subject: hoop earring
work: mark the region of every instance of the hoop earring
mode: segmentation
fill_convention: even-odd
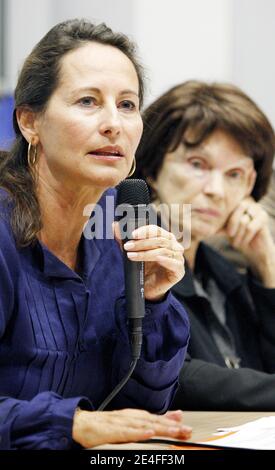
[[[32,167],[34,166],[36,162],[37,152],[37,145],[33,146],[31,140],[28,145],[28,152],[27,154],[28,164],[31,168]],[[32,153],[32,147],[34,148]]]
[[[134,173],[136,169],[136,161],[135,156],[131,167],[130,172],[127,177],[131,177]]]

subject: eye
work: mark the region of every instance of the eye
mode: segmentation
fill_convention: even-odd
[[[233,170],[231,171],[226,175],[230,178],[233,179],[240,179],[243,175],[243,173],[239,170]]]
[[[206,169],[206,165],[205,162],[198,158],[191,158],[193,159],[189,159],[188,162],[194,169],[202,170]]]
[[[96,104],[96,99],[94,97],[90,96],[86,96],[79,99],[78,103],[79,103],[84,106],[87,107],[91,106],[92,105]]]
[[[129,100],[124,100],[119,103],[119,108],[126,109],[124,110],[130,111],[135,110],[137,107],[135,103],[133,101]]]

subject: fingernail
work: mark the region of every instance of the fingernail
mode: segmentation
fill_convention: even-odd
[[[191,431],[192,433],[192,428],[188,426],[182,426],[181,429],[181,431],[190,433]]]
[[[131,241],[129,241],[124,244],[124,248],[127,250],[128,249],[133,249],[135,247],[135,243]]]
[[[128,252],[127,255],[129,258],[135,258],[139,255],[137,253],[133,252]]]

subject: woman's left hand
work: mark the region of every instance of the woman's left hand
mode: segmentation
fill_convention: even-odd
[[[160,301],[167,291],[183,277],[185,272],[184,267],[183,247],[177,241],[174,235],[162,228],[155,225],[146,225],[139,228],[133,231],[133,239],[124,244],[124,248],[127,252],[128,258],[132,261],[145,261],[145,299],[152,301]],[[115,227],[115,237],[121,243],[118,224],[116,222]]]

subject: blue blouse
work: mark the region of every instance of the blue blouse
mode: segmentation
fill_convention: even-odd
[[[72,418],[77,405],[94,411],[127,372],[131,361],[124,298],[124,278],[122,253],[115,240],[81,238],[82,272],[81,277],[63,263],[41,243],[18,250],[9,223],[9,211],[1,200],[0,209],[0,416],[0,449],[69,449],[73,447],[72,432]],[[162,303],[146,302],[142,355],[132,377],[111,404],[113,409],[129,407],[144,408],[153,412],[162,413],[168,408],[176,388],[179,371],[184,359],[189,333],[187,315],[178,301],[170,293]],[[2,198],[5,193],[2,189],[0,193]]]

